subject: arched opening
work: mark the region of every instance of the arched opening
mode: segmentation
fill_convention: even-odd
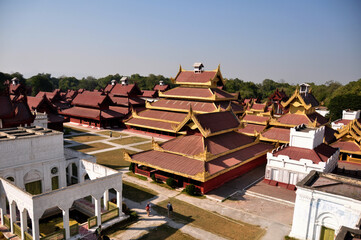
[[[42,189],[42,176],[40,172],[36,170],[30,170],[29,172],[25,174],[24,178],[25,190],[31,194],[34,195],[40,194],[43,192]]]

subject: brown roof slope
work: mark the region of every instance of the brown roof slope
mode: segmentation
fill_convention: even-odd
[[[226,133],[210,137],[204,139],[204,143],[207,148],[208,152],[209,152],[215,155],[243,146],[252,143],[254,140],[254,138],[233,131]]]
[[[248,123],[247,124],[244,128],[238,130],[238,132],[242,133],[253,134],[256,132],[254,131],[258,132],[262,132],[266,127],[265,125],[261,125]]]
[[[111,90],[110,92],[115,95],[124,96],[129,96],[127,95],[133,92],[135,96],[136,95],[142,95],[143,92],[140,90],[136,84],[131,84],[125,85],[119,84],[117,83]]]
[[[341,151],[349,151],[356,152],[361,151],[360,148],[360,147],[357,143],[349,141],[344,141],[340,140],[331,145],[333,146],[331,147],[340,148]]]
[[[213,71],[205,71],[198,73],[194,73],[194,71],[181,71],[175,80],[179,83],[205,83],[209,82],[216,76],[217,72]]]
[[[328,119],[319,114],[320,113],[315,112],[313,113],[307,115],[307,116],[312,122],[316,120],[317,118],[317,122],[322,125],[326,124],[327,122],[328,124]]]
[[[289,142],[290,138],[290,129],[282,128],[278,128],[274,127],[267,130],[261,134],[264,138],[276,140],[280,141]]]
[[[209,162],[206,162],[206,169],[211,175],[241,163],[266,151],[272,150],[273,146],[268,144],[262,143],[258,143],[256,144],[251,146],[237,151],[229,154],[224,155]]]
[[[243,106],[241,106],[238,102],[234,101],[231,101],[231,105],[232,111],[236,113],[241,112],[243,112]],[[219,105],[222,110],[226,110],[227,109],[229,105],[229,101],[224,101],[220,102],[216,102],[217,108]]]
[[[240,123],[237,117],[230,111],[226,111],[224,112],[218,112],[203,114],[196,114],[195,116],[197,120],[202,127],[203,129],[207,129],[210,130],[210,133],[214,133],[219,132],[226,130],[237,128],[239,127]]]
[[[312,93],[301,93],[300,95],[308,106],[310,103],[312,106],[313,107],[319,106],[319,102],[318,101],[314,96]]]
[[[326,162],[328,158],[332,156],[337,150],[337,148],[334,148],[323,143],[322,143],[314,149],[313,150],[304,148],[295,147],[289,146],[291,147],[286,147],[278,151],[273,153],[274,156],[284,155],[288,156],[293,160],[308,159],[317,164],[320,162]]]
[[[209,88],[200,88],[182,87],[178,87],[169,90],[163,93],[165,96],[169,96],[171,95],[176,96],[195,97],[207,98],[212,97],[213,94]]]
[[[134,125],[135,126],[148,128],[155,129],[161,129],[166,130],[171,132],[175,132],[174,131],[172,127],[172,123],[165,122],[157,120],[146,119],[138,118],[130,118],[126,123],[130,125]]]
[[[165,91],[169,89],[169,85],[160,85],[158,84],[154,86],[153,90],[158,91],[162,91],[160,92]]]
[[[168,151],[185,154],[188,155],[196,155],[205,151],[202,139],[203,137],[199,135],[189,135],[187,136],[181,136],[174,139],[168,141],[162,144],[161,145],[162,148]]]
[[[33,122],[35,118],[35,116],[31,113],[29,108],[26,102],[22,101],[17,102],[13,103],[13,106],[15,110],[15,114],[13,117],[5,119],[3,119],[3,125],[7,127],[16,126],[20,125],[21,124],[29,124]]]
[[[139,153],[132,156],[132,160],[140,162],[150,165],[156,168],[164,169],[172,171],[183,174],[194,176],[200,173],[204,172],[204,162],[190,158],[174,154],[164,152],[152,151],[146,151],[148,152]]]
[[[138,113],[138,116],[146,118],[159,119],[170,121],[179,122],[179,123],[182,122],[187,115],[186,113],[170,112],[166,111],[154,110],[149,109]]]
[[[218,98],[234,98],[235,96],[230,93],[229,93],[218,88],[212,88],[211,90],[215,93]]]
[[[86,91],[82,92],[84,93],[79,94],[73,99],[72,104],[72,105],[81,106],[91,107],[95,108],[99,108],[102,103],[104,102],[107,97],[107,95],[102,95],[102,93],[101,92],[93,91],[94,92]]]
[[[310,120],[309,119],[306,115],[300,114],[284,114],[286,115],[281,116],[277,121],[283,124],[295,125],[308,124],[309,124]]]
[[[242,119],[244,122],[258,122],[260,123],[268,121],[270,118],[271,117],[258,116],[249,114],[245,114],[247,115]]]
[[[152,107],[158,107],[168,109],[175,109],[184,110],[188,112],[191,106],[194,111],[205,112],[212,112],[216,110],[216,108],[213,103],[207,102],[192,101],[180,100],[164,99],[162,99],[158,101],[151,104]]]

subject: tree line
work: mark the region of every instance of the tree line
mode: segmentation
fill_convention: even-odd
[[[111,80],[116,80],[118,83],[123,76],[118,74],[97,78],[90,76],[81,79],[65,76],[55,77],[47,73],[40,73],[29,78],[24,78],[22,74],[17,72],[12,74],[0,72],[0,93],[3,89],[5,80],[10,80],[15,77],[23,84],[32,88],[31,96],[35,96],[40,91],[52,91],[57,88],[65,91],[69,89],[73,90],[82,89],[91,90],[89,91],[104,89]],[[312,93],[321,104],[329,108],[331,120],[337,119],[341,117],[342,109],[348,109],[357,110],[361,109],[361,79],[343,85],[336,81],[327,81],[326,83],[318,85],[312,82],[310,84],[312,89]],[[277,89],[285,91],[289,97],[293,94],[298,85],[290,84],[283,81],[276,81],[269,79],[263,80],[261,84],[248,81],[244,81],[237,78],[232,79],[226,79],[224,90],[233,93],[240,92],[241,98],[258,98],[265,102],[269,96]],[[170,79],[160,75],[149,74],[148,76],[142,76],[138,74],[134,74],[129,77],[129,83],[136,83],[143,90],[151,90],[160,80],[174,88],[175,86]]]

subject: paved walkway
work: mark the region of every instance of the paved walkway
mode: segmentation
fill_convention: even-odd
[[[271,215],[260,215],[252,213],[245,211],[241,208],[236,208],[221,202],[216,201],[208,199],[201,199],[188,196],[184,194],[180,194],[176,191],[167,189],[153,184],[148,181],[144,181],[134,177],[129,176],[125,174],[123,179],[125,180],[155,191],[159,193],[152,201],[153,204],[167,198],[174,197],[179,200],[183,201],[201,208],[209,211],[214,212],[227,217],[254,225],[259,225],[267,230],[266,235],[262,238],[265,240],[271,240],[284,239],[284,236],[288,235],[291,229],[291,226],[280,221],[275,221]],[[271,202],[267,202],[268,205],[273,204],[277,204],[281,212],[286,206]]]

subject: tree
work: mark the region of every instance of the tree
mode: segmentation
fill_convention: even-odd
[[[79,81],[79,80],[74,77],[61,77],[59,81],[59,88],[64,91],[68,90],[69,89],[74,90],[78,89]]]
[[[361,94],[352,94],[354,93],[350,94],[339,95],[331,99],[328,108],[330,112],[330,116],[332,121],[339,119],[342,117],[342,110],[348,109],[355,110],[360,110],[361,108]]]
[[[91,76],[86,77],[88,78],[81,78],[83,79],[79,81],[78,89],[79,88],[80,90],[80,88],[92,91],[97,88],[98,84],[98,83],[97,79]]]
[[[32,88],[32,96],[34,96],[40,91],[53,91],[53,86],[51,80],[51,74],[48,74],[40,73],[34,76],[33,76],[26,81],[28,86],[29,84]]]

